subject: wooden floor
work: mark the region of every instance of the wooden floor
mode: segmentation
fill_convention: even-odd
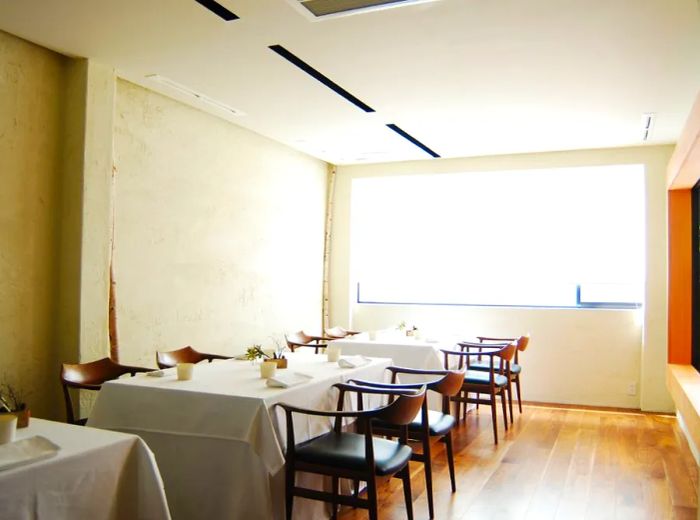
[[[698,472],[686,442],[674,417],[640,414],[526,406],[522,415],[516,414],[515,423],[496,448],[493,443],[489,407],[470,413],[466,422],[460,424],[455,433],[457,493],[451,494],[443,444],[436,444],[433,448],[436,520],[459,519],[649,519],[696,519]],[[406,519],[400,480],[392,479],[382,483],[379,490],[380,520]],[[422,464],[411,462],[415,520],[428,518]],[[367,511],[349,509],[340,514],[341,520],[367,519]]]

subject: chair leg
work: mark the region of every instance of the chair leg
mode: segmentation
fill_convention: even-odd
[[[450,430],[444,438],[443,436],[446,446],[446,452],[451,483],[452,493],[456,492],[456,486],[455,473],[453,452],[453,448],[451,431]]]
[[[518,401],[519,412],[522,414],[522,408],[521,395],[520,382],[519,373],[515,379],[517,393]]]
[[[411,487],[410,478],[410,474],[409,465],[407,464],[400,474],[403,482],[403,487],[407,516],[408,520],[413,520],[413,509]],[[432,513],[431,516],[432,519]]]
[[[508,393],[508,403],[510,415],[510,420],[512,425],[514,422],[513,402],[512,389],[512,382],[513,381],[509,380],[507,389]]]
[[[496,400],[495,393],[491,393],[491,408],[492,422],[494,438],[494,444],[498,444],[497,421],[497,415],[496,410],[497,404]]]
[[[286,520],[291,520],[293,511],[293,502],[294,498],[293,491],[294,485],[295,473],[293,469],[289,467],[289,463],[287,463],[285,482],[286,491],[285,492],[285,504]]]
[[[434,519],[434,505],[433,496],[432,473],[432,462],[430,448],[430,437],[424,435],[423,442],[423,455],[424,469],[426,484],[426,489],[429,511],[429,518]]]
[[[358,480],[353,480],[353,491],[355,498],[358,498],[360,493],[360,481]]]
[[[378,520],[377,488],[376,487],[376,477],[372,475],[368,477],[367,484],[367,491],[369,512],[369,516],[370,520]]]
[[[506,404],[507,398],[507,387],[503,387],[500,392],[501,403],[504,421],[504,428],[506,432],[508,429],[508,425],[507,402]]]
[[[333,476],[332,479],[332,492],[333,496],[332,509],[332,514],[331,516],[332,520],[336,520],[337,518],[338,505],[337,500],[339,488],[339,477]]]

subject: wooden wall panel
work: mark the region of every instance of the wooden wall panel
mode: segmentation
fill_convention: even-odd
[[[692,306],[692,265],[691,190],[673,190],[668,192],[668,227],[669,253],[668,264],[669,268],[668,291],[668,362],[678,364],[689,364],[691,360]]]

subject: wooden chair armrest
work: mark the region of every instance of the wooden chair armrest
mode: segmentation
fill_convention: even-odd
[[[319,346],[318,344],[310,343],[302,343],[296,342],[289,340],[287,340],[288,346],[301,347],[310,347],[315,348]]]
[[[444,370],[437,370],[419,369],[403,367],[394,366],[390,366],[386,368],[393,373],[415,374],[420,375],[445,375],[450,371]]]
[[[354,385],[367,388],[365,387],[381,388],[389,390],[418,390],[427,383],[412,383],[400,384],[382,383],[357,379],[350,379],[347,383],[354,383]]]
[[[130,366],[123,366],[132,376],[136,373],[142,373],[151,372],[155,370],[156,369],[144,367]]]
[[[414,388],[414,387],[403,389],[392,387],[395,391],[390,391],[390,389],[379,387],[362,386],[344,383],[337,383],[332,386],[342,391],[346,391],[358,393],[376,394],[383,395],[399,395],[404,394],[409,395],[413,395],[418,393],[425,388],[425,384],[420,384]]]
[[[460,351],[445,349],[441,349],[442,352],[449,355],[453,355],[465,357],[493,356],[495,356],[499,354],[503,347],[493,350],[486,352],[478,352]]]
[[[87,384],[89,383],[82,384],[78,383],[64,382],[65,385],[70,388],[81,389],[95,390],[98,391],[100,390],[102,385],[100,384]]]
[[[485,341],[494,342],[507,342],[509,343],[516,340],[517,338],[492,337],[483,336],[477,336],[477,339],[481,342]]]
[[[210,361],[213,360],[224,360],[233,359],[229,356],[214,354],[206,354],[205,360],[206,359]]]

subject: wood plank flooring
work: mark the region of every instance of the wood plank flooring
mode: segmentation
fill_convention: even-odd
[[[455,451],[457,482],[457,493],[451,494],[443,443],[433,444],[435,520],[480,519],[520,519],[535,520],[558,519],[695,519],[697,515],[698,471],[685,439],[674,417],[642,414],[526,406],[522,415],[517,414],[514,425],[504,437],[499,424],[500,445],[494,447],[488,406],[469,413],[467,421],[460,424],[455,432]],[[382,481],[379,490],[380,520],[406,519],[400,480]],[[411,462],[415,520],[428,518],[422,464]],[[367,511],[348,509],[338,517],[342,520],[366,519]]]

